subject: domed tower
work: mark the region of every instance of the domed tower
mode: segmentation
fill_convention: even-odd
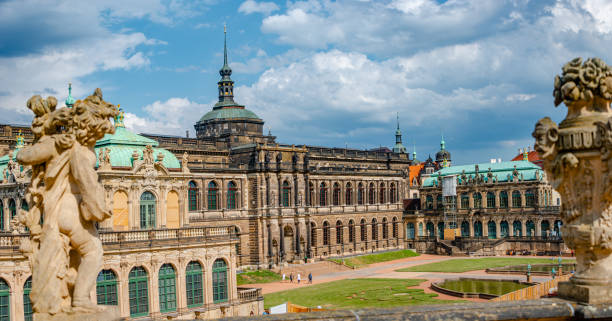
[[[196,134],[197,138],[223,143],[228,146],[235,145],[240,145],[255,142],[269,142],[274,141],[274,136],[263,136],[263,129],[264,121],[258,117],[255,113],[247,109],[234,101],[234,82],[231,78],[232,70],[228,64],[226,28],[224,26],[224,63],[222,67],[219,71],[221,78],[218,84],[219,101],[214,105],[212,110],[205,114],[195,125]]]
[[[440,145],[440,149],[441,150],[436,153],[436,163],[437,163],[439,167],[450,167],[451,165],[451,156],[450,152],[445,149],[445,142],[443,137],[442,135]]]

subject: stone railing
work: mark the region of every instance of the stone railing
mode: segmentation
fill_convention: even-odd
[[[557,288],[559,282],[568,281],[572,275],[570,274],[566,274],[553,279],[525,288],[515,291],[506,294],[493,299],[492,301],[508,301],[531,300],[538,299],[545,296],[549,294],[550,289]]]
[[[263,300],[262,288],[256,288],[238,287],[237,289],[238,297],[238,301],[242,303],[250,302],[259,300]]]

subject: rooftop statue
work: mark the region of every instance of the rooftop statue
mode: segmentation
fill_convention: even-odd
[[[609,107],[612,97],[612,69],[600,59],[592,58],[583,62],[581,58],[576,58],[562,67],[562,75],[555,78],[554,87],[555,107],[564,102],[568,109],[567,117],[557,126],[549,117],[541,119],[536,125],[533,135],[536,141],[535,148],[543,160],[543,167],[551,181],[552,186],[562,195],[563,201],[561,212],[563,238],[567,245],[575,251],[577,259],[577,271],[570,281],[560,283],[558,292],[561,297],[590,304],[612,303],[612,112]]]
[[[25,196],[31,210],[19,212],[19,221],[31,231],[29,241],[22,243],[21,250],[28,259],[32,270],[32,288],[30,296],[35,320],[66,319],[87,315],[98,315],[95,319],[104,319],[100,314],[106,313],[91,300],[90,294],[95,285],[97,275],[102,263],[103,249],[94,223],[102,221],[111,216],[111,211],[105,202],[103,188],[94,169],[96,158],[93,147],[107,133],[114,133],[114,125],[108,120],[118,113],[117,107],[103,100],[101,90],[97,88],[92,95],[83,100],[76,101],[73,106],[56,109],[57,101],[54,97],[43,98],[37,95],[30,98],[26,104],[35,115],[31,128],[35,136],[33,144],[20,150],[16,158],[23,165],[32,165],[32,180]]]

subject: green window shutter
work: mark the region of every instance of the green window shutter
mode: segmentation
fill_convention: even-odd
[[[129,278],[129,294],[130,316],[135,317],[143,316],[147,315],[149,311],[148,292],[148,279],[147,272],[141,267],[135,267],[130,271]]]
[[[202,270],[201,265],[197,262],[193,261],[188,264],[186,271],[186,285],[187,303],[188,307],[195,307],[203,305],[203,289]]]
[[[160,269],[158,282],[159,288],[159,292],[160,312],[167,312],[176,311],[177,307],[176,298],[176,280],[174,268],[169,264],[164,264]]]
[[[213,287],[213,299],[214,303],[226,302],[228,299],[228,291],[227,276],[228,270],[226,262],[222,259],[217,259],[213,264],[213,279],[212,283]]]
[[[102,305],[118,305],[117,279],[115,273],[111,270],[102,270],[98,275],[96,284],[97,304]]]

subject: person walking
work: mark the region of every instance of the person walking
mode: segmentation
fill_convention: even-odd
[[[299,272],[297,275],[297,283],[300,284],[301,278],[301,276]]]
[[[312,273],[310,272],[308,276],[309,284],[312,284]]]
[[[293,272],[292,272],[289,277],[290,281],[290,283],[293,283]]]
[[[282,282],[285,282],[286,278],[286,274],[284,272],[282,275]]]

